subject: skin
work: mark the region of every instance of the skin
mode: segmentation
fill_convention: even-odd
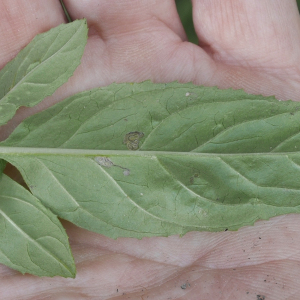
[[[224,88],[242,88],[252,94],[274,95],[281,100],[291,99],[299,102],[300,78],[300,20],[295,0],[194,0],[194,23],[200,42],[199,46],[188,43],[172,0],[157,1],[153,0],[64,0],[72,19],[86,17],[90,29],[88,42],[82,62],[69,81],[37,107],[20,109],[14,119],[1,128],[0,136],[3,140],[23,118],[35,112],[46,108],[74,93],[115,82],[137,82],[149,79],[155,82],[169,82],[174,80]],[[122,238],[115,240],[78,228],[67,222],[63,223],[68,233],[77,268],[77,279],[45,278],[23,275],[0,264],[0,298],[8,300],[63,299],[190,299],[261,299],[256,295],[264,295],[266,299],[299,299],[300,251],[300,216],[291,214],[277,217],[267,221],[258,221],[254,226],[242,228],[236,232],[190,232],[183,237],[173,236],[166,238],[145,238],[141,240]],[[55,0],[0,0],[0,69],[15,56],[34,36],[66,21],[59,1]]]

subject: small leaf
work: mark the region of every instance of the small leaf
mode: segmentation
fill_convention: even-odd
[[[47,110],[25,120],[8,139],[0,144],[0,157],[10,162],[18,168],[34,195],[59,216],[87,229],[115,238],[122,236],[135,237],[181,234],[194,230],[206,231],[235,230],[243,226],[252,224],[257,220],[288,213],[297,213],[300,209],[300,185],[297,180],[300,174],[300,155],[298,151],[300,139],[300,104],[292,101],[280,102],[271,97],[249,95],[242,91],[226,90],[177,83],[155,84],[145,82],[140,84],[117,84],[75,95]]]
[[[75,266],[70,248],[69,249],[68,238],[64,229],[56,217],[48,210],[31,194],[21,186],[3,174],[0,180],[0,262],[23,273],[28,273],[40,276],[51,276],[75,277]]]
[[[67,24],[63,24],[44,33],[38,35],[10,62],[0,71],[0,125],[2,125],[12,118],[16,111],[21,106],[33,106],[42,101],[45,97],[50,95],[60,86],[67,81],[79,64],[82,56],[87,39],[87,26],[85,20],[80,20]]]

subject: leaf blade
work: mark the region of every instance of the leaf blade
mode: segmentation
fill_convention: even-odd
[[[61,217],[87,229],[115,238],[121,236],[139,237],[161,235],[182,234],[194,230],[218,231],[227,229],[235,230],[242,226],[253,224],[257,219],[266,219],[281,214],[299,212],[297,183],[292,181],[299,176],[297,167],[290,158],[293,153],[298,157],[297,142],[300,137],[300,104],[293,102],[280,102],[272,98],[250,95],[242,91],[220,90],[216,88],[198,87],[191,84],[153,84],[145,82],[140,84],[120,84],[81,93],[73,96],[45,111],[29,118],[22,123],[7,140],[1,143],[1,157],[15,165],[22,173],[29,186],[33,186],[32,191],[44,204]],[[256,173],[268,179],[265,186],[258,179]],[[13,157],[4,149],[10,149],[19,155]],[[271,185],[272,180],[280,186],[280,182],[286,183],[280,188]],[[276,165],[281,161],[281,172]],[[51,186],[51,193],[44,193]],[[134,143],[134,147],[129,147],[128,143]],[[139,151],[128,151],[137,147]]]
[[[282,186],[262,184],[255,176],[258,170],[267,164],[271,167],[263,174],[271,183],[274,176],[273,168],[278,164],[278,159],[282,160],[280,167],[290,160],[287,155],[278,154],[252,155],[215,155],[186,153],[130,152],[117,151],[113,154],[99,152],[89,153],[79,150],[67,155],[68,149],[60,149],[66,154],[46,155],[41,148],[39,154],[24,154],[17,157],[1,154],[1,157],[7,160],[18,168],[34,194],[48,207],[62,218],[66,219],[83,228],[103,234],[112,238],[123,237],[166,236],[174,234],[184,234],[189,231],[209,231],[236,230],[242,226],[251,225],[258,219],[268,219],[273,216],[289,213],[296,213],[300,211],[300,190],[297,186],[296,178],[300,175],[300,169],[291,163],[286,169],[279,181],[284,178]],[[112,160],[113,166],[107,167],[99,165],[93,158],[100,156]],[[236,170],[231,164],[248,166],[247,159],[254,165],[246,170]],[[124,168],[128,169],[130,174],[124,174]],[[292,158],[300,160],[298,153]],[[291,175],[286,179],[286,173]],[[45,168],[40,167],[41,162]]]
[[[145,151],[165,151],[215,153],[263,153],[271,151],[280,144],[276,152],[295,151],[294,143],[300,139],[299,120],[300,104],[292,101],[280,102],[274,98],[250,95],[242,91],[224,90],[188,84],[171,83],[167,84],[153,84],[148,82],[137,84],[114,84],[108,87],[80,93],[69,98],[45,111],[31,117],[18,126],[8,139],[0,144],[4,146],[66,148],[79,149],[128,150],[123,142],[127,133],[136,131],[144,133],[144,137],[140,142],[139,149]],[[285,145],[284,140],[293,137],[293,146]]]
[[[0,221],[1,225],[0,238],[0,262],[23,273],[30,273],[39,276],[52,276],[75,277],[75,266],[71,252],[68,243],[68,239],[64,229],[58,220],[56,216],[42,206],[38,200],[22,187],[5,175],[3,174],[0,181]]]
[[[16,111],[21,106],[33,106],[42,101],[45,97],[50,95],[60,86],[67,81],[79,64],[82,56],[87,39],[87,26],[85,20],[79,20],[69,24],[63,24],[44,33],[38,35],[10,62],[0,71],[0,113],[1,111],[0,125],[2,125],[12,118]]]

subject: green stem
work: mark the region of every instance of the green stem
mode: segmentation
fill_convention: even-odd
[[[63,2],[63,0],[60,0],[60,2],[61,4],[67,19],[69,23],[73,21],[72,20]]]

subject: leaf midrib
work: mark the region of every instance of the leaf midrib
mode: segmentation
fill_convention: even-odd
[[[220,153],[192,152],[152,151],[146,151],[118,150],[103,150],[85,149],[51,148],[20,147],[14,147],[0,146],[0,156],[9,156],[13,157],[19,154],[31,156],[29,155],[61,155],[65,156],[66,155],[76,157],[83,157],[106,156],[149,156],[147,157],[156,156],[175,156],[208,157],[231,156],[273,156],[292,155],[299,154],[300,156],[300,151],[288,152],[276,152],[238,153]]]

